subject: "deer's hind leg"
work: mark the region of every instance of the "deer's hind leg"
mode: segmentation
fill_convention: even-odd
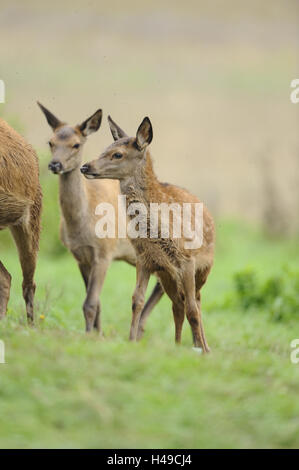
[[[25,301],[26,307],[27,319],[29,324],[33,324],[34,320],[34,298],[36,286],[34,280],[34,276],[36,265],[38,249],[38,245],[35,238],[37,234],[33,234],[30,225],[24,224],[11,226],[11,231],[18,249],[19,255],[23,276],[23,282],[22,286],[23,290],[23,297]]]
[[[91,267],[88,279],[87,289],[87,293],[86,298],[83,305],[83,309],[85,318],[86,326],[86,332],[90,332],[94,328],[100,332],[101,330],[101,326],[100,317],[101,309],[99,297],[110,262],[110,260],[105,258],[101,258],[101,260],[93,264]]]
[[[160,272],[159,276],[164,290],[172,302],[172,307],[173,315],[175,326],[175,342],[180,345],[182,332],[183,324],[185,317],[184,299],[182,297],[176,281],[166,272]]]
[[[0,261],[0,319],[4,317],[6,313],[7,309],[8,300],[9,300],[11,281],[11,276],[2,263]]]
[[[163,289],[160,283],[158,282],[157,282],[154,288],[143,309],[141,313],[139,322],[137,336],[137,340],[140,340],[143,336],[145,329],[146,320],[154,308],[160,300],[164,293]]]
[[[204,353],[206,353],[210,351],[205,335],[203,325],[199,301],[196,295],[195,278],[195,273],[194,262],[190,261],[186,266],[182,274],[182,282],[184,291],[185,301],[185,307],[186,315],[190,324],[192,332],[193,338],[193,342],[195,347],[201,347]]]
[[[178,345],[179,344],[181,343],[181,339],[183,324],[185,316],[184,302],[173,302],[172,308],[175,325],[175,341]]]
[[[83,279],[85,284],[86,292],[88,292],[88,285],[91,269],[89,265],[83,263],[79,263],[79,268]],[[93,326],[94,329],[98,331],[100,330],[100,305],[99,301],[98,301],[96,314]]]
[[[200,327],[202,337],[205,339],[205,336],[203,326],[201,311],[201,295],[200,291],[202,287],[205,283],[209,274],[211,267],[209,266],[202,270],[198,270],[196,273],[195,280],[196,288],[195,286],[196,292],[196,296],[197,306],[199,311],[200,323],[199,327]],[[207,345],[208,349],[209,351],[209,347]]]
[[[203,340],[205,344],[205,347],[204,352],[208,352],[210,351],[210,349],[207,343],[205,336],[203,325],[201,310],[201,295],[199,290],[196,294],[197,308],[198,306],[199,315],[199,319],[200,319],[199,323],[200,335]],[[203,347],[202,344],[201,347]],[[206,351],[205,350],[206,348]]]

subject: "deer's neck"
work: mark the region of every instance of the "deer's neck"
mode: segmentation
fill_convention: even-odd
[[[69,225],[76,224],[84,219],[87,209],[87,204],[86,191],[83,177],[80,171],[80,167],[79,167],[68,173],[60,175],[59,180],[59,192],[60,204],[63,216],[68,226]]]
[[[160,185],[154,172],[153,167],[152,160],[148,151],[147,153],[145,161],[140,163],[133,175],[126,179],[121,181],[120,184],[121,193],[127,196],[127,204],[134,202],[141,202],[147,206],[156,199],[157,193],[160,189]]]

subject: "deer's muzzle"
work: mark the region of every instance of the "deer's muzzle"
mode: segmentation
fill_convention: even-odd
[[[63,168],[61,163],[59,162],[50,162],[49,166],[48,164],[48,169],[54,173],[55,174],[57,174],[61,172]]]

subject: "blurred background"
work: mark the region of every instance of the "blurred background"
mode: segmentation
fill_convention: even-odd
[[[298,74],[298,4],[297,0],[250,1],[224,1],[151,2],[147,4],[136,1],[61,1],[41,2],[30,0],[24,2],[0,0],[0,77],[6,82],[6,105],[0,105],[0,113],[21,131],[39,152],[43,176],[54,179],[47,171],[47,140],[51,133],[36,103],[37,98],[61,119],[73,124],[80,122],[100,107],[105,111],[101,130],[89,139],[86,149],[86,159],[99,154],[111,141],[106,118],[109,113],[130,135],[134,135],[144,115],[150,116],[154,129],[152,152],[157,173],[162,181],[174,182],[191,190],[205,202],[216,217],[235,216],[265,225],[270,232],[287,233],[298,230],[299,174],[299,147],[298,126],[299,106],[290,102],[290,83]]]
[[[6,363],[0,371],[0,447],[156,447],[160,448],[237,447],[299,447],[299,368],[290,362],[290,342],[298,336],[299,326],[299,133],[299,105],[290,101],[291,81],[299,76],[299,4],[297,0],[234,0],[138,1],[64,0],[34,1],[0,0],[0,77],[6,84],[6,104],[0,104],[0,115],[25,136],[38,152],[44,197],[43,226],[36,278],[36,329],[27,328],[21,289],[22,277],[16,249],[8,231],[0,233],[0,259],[12,275],[13,280],[7,318],[0,323],[0,338],[6,342]],[[206,334],[213,353],[207,358],[199,357],[191,348],[191,333],[185,321],[182,348],[174,347],[174,327],[169,300],[164,296],[149,320],[144,341],[133,345],[127,341],[131,312],[131,296],[135,283],[135,269],[123,263],[112,263],[101,296],[104,340],[84,335],[83,313],[84,287],[76,262],[59,241],[58,177],[48,172],[50,128],[37,105],[37,99],[62,120],[74,125],[83,121],[99,108],[104,110],[104,118],[99,132],[90,136],[85,147],[84,162],[94,158],[112,141],[106,118],[108,114],[130,135],[134,135],[144,115],[151,118],[154,134],[151,150],[158,179],[186,187],[206,203],[217,222],[215,265],[203,290],[203,311]]]

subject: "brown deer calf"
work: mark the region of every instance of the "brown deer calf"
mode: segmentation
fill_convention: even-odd
[[[34,276],[39,245],[40,225],[42,194],[39,182],[39,168],[36,154],[30,145],[13,129],[4,121],[0,118],[0,229],[9,228],[17,246],[23,274],[23,295],[26,305],[28,323],[33,323],[34,317],[34,310],[33,306],[35,289]],[[0,318],[5,317],[10,292],[11,276],[0,261]]]
[[[150,276],[153,272],[158,276],[165,291],[171,299],[175,325],[175,336],[176,342],[180,342],[182,329],[185,313],[192,329],[194,347],[202,347],[203,352],[208,352],[209,348],[205,337],[201,315],[200,300],[200,290],[207,278],[213,263],[214,237],[214,227],[213,220],[207,209],[203,208],[203,229],[201,246],[192,249],[186,248],[186,242],[191,240],[186,236],[174,238],[173,234],[166,238],[161,235],[161,228],[165,221],[160,213],[158,221],[159,236],[155,237],[148,236],[148,210],[142,223],[147,225],[147,237],[130,238],[137,255],[137,280],[136,287],[133,297],[130,339],[134,340],[141,335],[144,324],[142,311],[146,290]],[[122,134],[122,138],[109,146],[99,158],[81,167],[81,173],[90,178],[104,178],[119,179],[121,192],[126,198],[127,205],[141,203],[144,208],[149,209],[152,203],[160,203],[175,204],[182,208],[184,203],[189,203],[193,208],[191,213],[193,226],[195,222],[195,204],[200,202],[197,198],[185,190],[173,185],[160,183],[157,179],[153,170],[151,157],[147,148],[152,140],[153,133],[149,118],[145,118],[139,127],[135,138],[128,138],[124,132],[109,118],[112,134]]]
[[[54,174],[59,174],[59,195],[61,211],[61,220],[60,235],[62,243],[70,250],[77,262],[86,287],[86,296],[83,306],[86,327],[86,331],[101,330],[100,319],[100,305],[99,296],[103,285],[107,270],[112,260],[123,260],[135,266],[136,258],[134,250],[128,239],[108,238],[97,238],[95,230],[97,221],[96,208],[99,203],[103,202],[113,204],[117,213],[119,189],[119,182],[110,180],[100,181],[88,181],[83,178],[80,172],[84,145],[88,136],[100,128],[102,117],[102,110],[96,111],[92,116],[76,126],[71,126],[61,121],[42,105],[38,103],[48,122],[53,131],[49,144],[52,156],[49,168]],[[163,295],[162,287],[158,282],[144,309],[144,315],[147,316]]]

